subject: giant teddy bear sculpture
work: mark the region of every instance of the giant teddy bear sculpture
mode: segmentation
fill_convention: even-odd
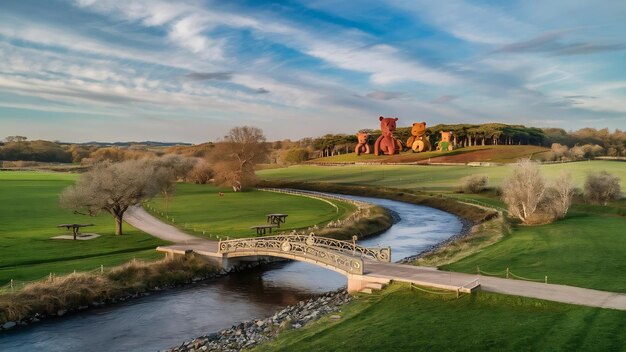
[[[452,132],[453,131],[441,131],[441,141],[437,142],[437,150],[444,151],[451,151],[453,150],[453,146],[451,142]]]
[[[396,122],[399,118],[386,118],[380,115],[379,120],[381,124],[381,136],[376,140],[374,148],[374,152],[377,157],[381,153],[388,155],[393,155],[399,152],[403,149],[401,142],[395,138],[393,134],[396,129]]]
[[[366,154],[370,154],[371,150],[370,151],[369,139],[370,135],[368,133],[364,132],[359,132],[358,134],[357,132],[358,143],[355,149],[355,152],[357,156],[363,153]]]
[[[420,123],[413,123],[411,131],[411,137],[409,137],[406,144],[407,148],[411,148],[415,152],[422,152],[431,151],[432,147],[428,137],[426,135],[426,125],[425,121]]]

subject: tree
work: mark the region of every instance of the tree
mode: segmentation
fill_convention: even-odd
[[[506,204],[511,215],[519,218],[522,222],[527,224],[532,222],[532,217],[539,207],[543,200],[546,189],[546,183],[537,164],[527,159],[518,162],[514,167],[513,172],[509,177],[504,179],[501,187],[503,200]]]
[[[574,191],[571,174],[566,171],[562,171],[558,177],[554,181],[551,188],[554,195],[553,200],[552,207],[555,211],[558,218],[563,218],[567,213],[571,204]]]
[[[7,136],[5,139],[6,142],[17,142],[15,143],[23,142],[27,140],[27,137],[23,136],[19,136],[17,135],[15,136]]]
[[[605,171],[589,174],[586,179],[584,187],[584,192],[585,196],[591,203],[607,205],[609,201],[614,199],[616,200],[621,198],[621,192],[620,179],[617,175],[612,175]]]
[[[165,201],[165,211],[169,212],[169,203],[175,191],[176,183],[179,179],[185,179],[190,172],[194,167],[196,161],[190,158],[184,157],[177,155],[167,155],[154,160],[156,164],[155,177],[160,180],[160,187],[161,185],[160,193],[162,194]]]
[[[167,173],[157,172],[160,166],[155,162],[148,160],[132,160],[114,164],[106,163],[98,164],[90,171],[80,176],[75,184],[66,188],[60,195],[60,206],[78,211],[86,211],[90,215],[94,216],[103,211],[110,213],[115,218],[115,235],[122,235],[122,229],[123,217],[128,208],[154,196],[171,180],[166,177]]]
[[[245,126],[232,128],[229,133],[222,142],[217,143],[211,156],[213,163],[216,183],[222,185],[228,185],[232,187],[234,191],[239,191],[248,186],[253,185],[256,181],[254,170],[256,164],[266,161],[269,153],[269,147],[261,129],[254,127]]]

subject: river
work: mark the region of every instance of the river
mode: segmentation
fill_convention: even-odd
[[[170,290],[127,302],[58,318],[51,318],[27,327],[0,333],[0,351],[41,351],[52,352],[83,351],[87,352],[126,351],[153,351],[166,349],[177,345],[184,341],[229,327],[238,322],[269,316],[283,307],[316,294],[336,289],[346,284],[346,278],[338,273],[309,264],[298,262],[281,262],[230,275],[191,287]],[[352,199],[376,204],[391,210],[399,216],[399,221],[383,234],[360,241],[363,246],[391,246],[394,261],[417,253],[460,232],[462,227],[461,221],[453,215],[436,209],[383,199],[345,196]]]

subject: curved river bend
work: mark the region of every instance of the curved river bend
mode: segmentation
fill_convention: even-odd
[[[61,318],[51,318],[31,326],[8,332],[0,333],[0,351],[98,351],[150,351],[163,350],[199,336],[229,327],[238,322],[269,316],[286,305],[290,305],[316,294],[337,289],[347,283],[345,277],[332,271],[301,262],[282,262],[234,274],[209,282],[183,289],[176,289],[130,301]],[[376,204],[395,212],[401,219],[383,234],[358,242],[365,246],[391,246],[394,261],[413,255],[460,232],[462,227],[461,221],[453,215],[436,209],[383,199],[345,196],[349,198]]]

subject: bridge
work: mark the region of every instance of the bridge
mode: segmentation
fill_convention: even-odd
[[[161,246],[156,249],[169,255],[184,255],[193,253],[225,269],[236,267],[245,262],[257,261],[270,258],[281,258],[295,260],[312,264],[340,273],[347,277],[347,287],[349,292],[370,292],[374,289],[380,289],[392,280],[408,282],[414,284],[452,291],[468,293],[476,289],[480,286],[475,276],[465,274],[445,275],[433,269],[391,263],[391,247],[373,248],[361,246],[355,243],[311,235],[280,235],[218,241],[195,240],[168,246]]]

